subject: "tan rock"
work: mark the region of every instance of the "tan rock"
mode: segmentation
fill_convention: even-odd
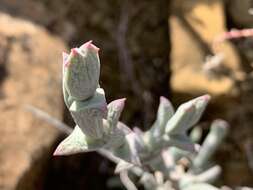
[[[223,94],[229,91],[233,85],[232,81],[228,78],[224,78],[220,80],[211,80],[204,74],[203,70],[203,66],[205,57],[204,52],[200,49],[195,41],[191,38],[190,34],[186,31],[184,27],[177,17],[170,18],[171,34],[172,47],[171,56],[171,65],[172,69],[171,86],[175,92],[182,93],[200,95],[200,94],[209,93],[213,95],[218,95]]]
[[[0,54],[5,56],[0,58],[0,70],[5,76],[1,75],[1,85],[0,90],[1,94],[0,103],[0,132],[1,136],[0,141],[0,190],[27,189],[38,189],[38,183],[42,176],[42,169],[49,156],[51,156],[52,147],[59,133],[51,126],[35,117],[25,109],[25,105],[33,105],[46,111],[56,117],[61,119],[62,111],[62,104],[60,79],[61,75],[61,51],[66,49],[64,43],[59,39],[49,34],[42,28],[24,20],[14,18],[6,14],[0,13]]]
[[[192,1],[190,0],[180,4],[179,2],[174,5],[176,8],[175,12],[180,11],[182,14],[177,17],[172,16],[169,21],[171,29],[171,36],[172,50],[171,54],[172,66],[172,76],[171,81],[172,89],[181,93],[192,93],[199,94],[208,93],[212,95],[223,95],[230,92],[233,85],[233,80],[228,77],[224,77],[217,79],[210,79],[203,71],[203,67],[206,57],[210,55],[210,51],[214,53],[222,53],[224,57],[223,64],[233,72],[238,77],[242,75],[241,73],[240,62],[238,55],[233,46],[228,42],[221,43],[214,50],[213,43],[217,36],[225,32],[225,25],[223,9],[223,5],[220,0],[209,4],[205,1]],[[184,20],[189,24],[189,27],[185,25]],[[203,48],[202,44],[206,46]]]

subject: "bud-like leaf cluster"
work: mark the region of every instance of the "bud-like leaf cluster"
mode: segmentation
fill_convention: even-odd
[[[207,184],[214,181],[220,172],[220,166],[211,166],[209,162],[211,157],[227,133],[227,122],[220,120],[216,120],[212,125],[210,133],[208,134],[201,147],[197,143],[201,137],[201,132],[195,129],[189,137],[188,131],[199,121],[210,99],[210,95],[204,95],[182,104],[175,111],[171,103],[165,97],[161,97],[155,122],[148,131],[144,132],[137,128],[131,129],[119,120],[125,105],[125,98],[115,100],[107,105],[104,90],[99,86],[100,64],[98,53],[98,48],[89,41],[80,47],[71,49],[70,54],[63,53],[63,90],[64,100],[76,124],[75,128],[69,136],[64,140],[60,144],[53,155],[67,155],[81,152],[96,151],[108,151],[119,160],[116,168],[116,172],[121,172],[125,170],[133,170],[138,168],[138,174],[146,189],[167,189],[172,187],[172,183],[163,179],[167,177],[177,182],[177,186],[181,189],[189,190],[192,189],[217,189]],[[154,175],[145,171],[141,170],[144,166],[156,171]],[[187,171],[178,163],[183,160],[187,162]]]

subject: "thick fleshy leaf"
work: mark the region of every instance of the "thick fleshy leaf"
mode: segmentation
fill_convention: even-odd
[[[69,109],[72,115],[75,122],[82,130],[85,134],[89,136],[97,139],[102,137],[104,133],[103,120],[105,116],[107,111],[105,98],[104,91],[102,88],[97,88],[96,91],[95,95],[90,99],[83,101],[73,101],[73,102]]]
[[[217,165],[214,166],[197,175],[192,175],[192,174],[188,172],[180,179],[179,184],[180,187],[184,187],[189,186],[195,183],[206,183],[211,184],[215,182],[219,177],[221,173],[221,167]]]
[[[110,128],[112,129],[116,127],[118,121],[125,104],[125,100],[127,99],[123,98],[121,99],[119,99],[115,100],[108,104],[107,109],[108,107],[107,120]]]
[[[227,134],[229,129],[228,124],[228,123],[223,120],[216,120],[212,123],[211,128],[211,129],[204,141],[201,147],[199,152],[196,157],[193,161],[193,165],[191,169],[194,173],[199,173],[203,171],[209,162],[211,158]]]
[[[151,150],[153,146],[154,146],[161,141],[162,136],[165,132],[166,123],[167,123],[169,119],[173,116],[174,112],[174,109],[172,105],[169,100],[164,97],[160,97],[160,102],[157,113],[156,120],[152,126],[150,130],[146,131],[143,135],[144,142],[146,143],[147,147],[149,147]]]
[[[71,49],[71,52],[66,60],[66,54],[64,54],[64,73],[63,77],[64,87],[68,92],[68,94],[76,100],[84,100],[90,98],[94,94],[97,87],[99,83],[100,67],[100,63],[98,54],[98,50],[89,41],[87,44],[82,46],[82,48],[75,48]]]
[[[85,109],[93,108],[97,108],[103,111],[103,115],[106,116],[107,110],[106,104],[105,93],[103,89],[101,88],[97,88],[95,93],[93,97],[87,100],[83,101],[73,101],[73,102],[70,108],[70,111],[75,112],[79,112]]]
[[[104,145],[104,141],[102,140],[98,140],[89,138],[88,136],[83,133],[79,126],[76,125],[74,129],[70,135],[59,144],[54,153],[55,156],[62,155],[69,155],[78,153],[85,152],[95,151],[99,149]]]
[[[141,145],[139,144],[138,137],[135,136],[135,133],[132,132],[124,137],[124,143],[119,147],[113,150],[114,155],[126,161],[127,162],[132,163],[132,164],[140,166],[141,164],[139,154],[139,152],[138,152]]]
[[[133,132],[128,126],[123,123],[119,121],[117,124],[117,128],[118,128],[126,135],[127,135]]]
[[[88,148],[87,142],[87,138],[80,128],[77,126],[76,126],[70,135],[60,143],[54,153],[55,156],[62,155],[69,155],[82,152],[86,152],[90,151]]]
[[[195,181],[200,182],[208,183],[211,184],[215,182],[219,177],[222,171],[221,167],[217,165],[214,166],[195,176]]]
[[[189,137],[185,134],[181,134],[179,135],[174,135],[164,136],[164,140],[165,144],[166,147],[170,146],[174,146],[183,150],[186,151],[195,153],[196,152],[199,150],[199,145],[193,143]]]
[[[151,129],[151,133],[155,139],[156,138],[159,137],[164,134],[166,124],[171,117],[172,117],[174,113],[174,109],[170,101],[164,97],[160,97],[160,102],[157,113],[156,120]]]
[[[197,126],[195,127],[191,130],[190,137],[193,142],[198,143],[199,143],[202,137],[203,130],[204,129],[200,127],[202,126]]]
[[[210,99],[210,95],[204,95],[187,102],[179,106],[179,107],[176,112],[168,122],[167,121],[166,128],[166,133],[172,135],[179,134],[183,134],[194,125],[198,122]]]
[[[110,132],[105,135],[104,138],[106,142],[106,143],[103,148],[112,150],[117,148],[123,144],[125,140],[125,136],[131,133],[132,132],[130,128],[129,128],[124,124],[122,122],[118,122],[116,127],[110,130]]]
[[[140,157],[141,155],[141,150],[145,149],[144,148],[144,142],[139,137],[139,136],[134,133],[131,133],[127,135],[126,138],[127,141],[130,149],[131,155],[130,153],[131,157],[132,163],[135,163],[137,165],[141,165]]]

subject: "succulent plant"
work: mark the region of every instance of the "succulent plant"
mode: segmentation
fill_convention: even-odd
[[[210,95],[204,95],[189,101],[179,106],[175,112],[171,102],[164,97],[161,97],[156,120],[149,130],[143,132],[139,129],[132,130],[125,124],[119,121],[126,99],[123,98],[113,101],[107,105],[104,90],[99,86],[100,64],[98,53],[98,48],[89,41],[80,47],[72,49],[69,55],[63,52],[63,88],[64,100],[76,124],[75,128],[69,136],[61,142],[54,153],[54,155],[66,155],[83,152],[94,151],[105,152],[116,160],[117,164],[115,172],[120,173],[127,171],[132,172],[142,179],[140,181],[147,190],[183,189],[187,190],[194,189],[217,189],[208,183],[213,182],[220,172],[220,167],[211,165],[210,159],[217,147],[225,136],[228,128],[225,121],[218,120],[213,122],[211,129],[202,146],[193,141],[188,134],[189,130],[198,123],[210,99]],[[187,168],[182,164],[182,160],[186,161]],[[196,136],[192,135],[196,141]]]

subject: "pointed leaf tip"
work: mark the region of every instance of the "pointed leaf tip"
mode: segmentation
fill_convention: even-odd
[[[126,98],[123,98],[115,100],[108,104],[108,109],[113,109],[113,110],[118,112],[121,113],[124,108],[125,104]]]
[[[118,99],[114,101],[114,104],[116,108],[120,111],[122,111],[125,105],[126,98],[120,98],[122,99]]]
[[[199,121],[210,99],[210,95],[205,95],[198,97],[185,103],[180,105],[176,112],[166,125],[166,133],[175,134],[180,134],[185,133],[185,132]]]
[[[92,149],[89,149],[88,146],[85,134],[82,131],[78,126],[76,126],[70,135],[60,143],[53,154],[55,156],[69,155],[78,153],[92,151]]]
[[[212,97],[208,94],[202,96],[207,100],[210,100],[211,98]]]
[[[120,98],[122,99],[118,99],[113,101],[109,103],[107,107],[108,109],[107,118],[108,123],[109,121],[110,129],[112,129],[116,127],[121,114],[124,108],[126,98]]]
[[[160,96],[160,102],[168,103],[169,102],[167,98],[163,96]]]
[[[197,99],[208,102],[210,101],[211,97],[211,96],[207,94],[202,96],[201,96],[197,98]]]
[[[172,104],[166,97],[160,96],[160,103],[159,107],[160,107],[166,110],[167,114],[169,115],[168,118],[169,116],[168,120],[174,113],[174,108]]]
[[[100,49],[93,44],[92,45],[92,40],[89,41],[83,44],[80,48],[81,50],[90,49],[96,52],[98,52]]]
[[[59,156],[63,155],[62,152],[64,152],[60,149],[62,149],[59,145],[54,152],[53,155],[54,156]]]
[[[78,51],[77,48],[72,48],[71,51],[71,55],[74,56],[74,57],[78,55]]]

